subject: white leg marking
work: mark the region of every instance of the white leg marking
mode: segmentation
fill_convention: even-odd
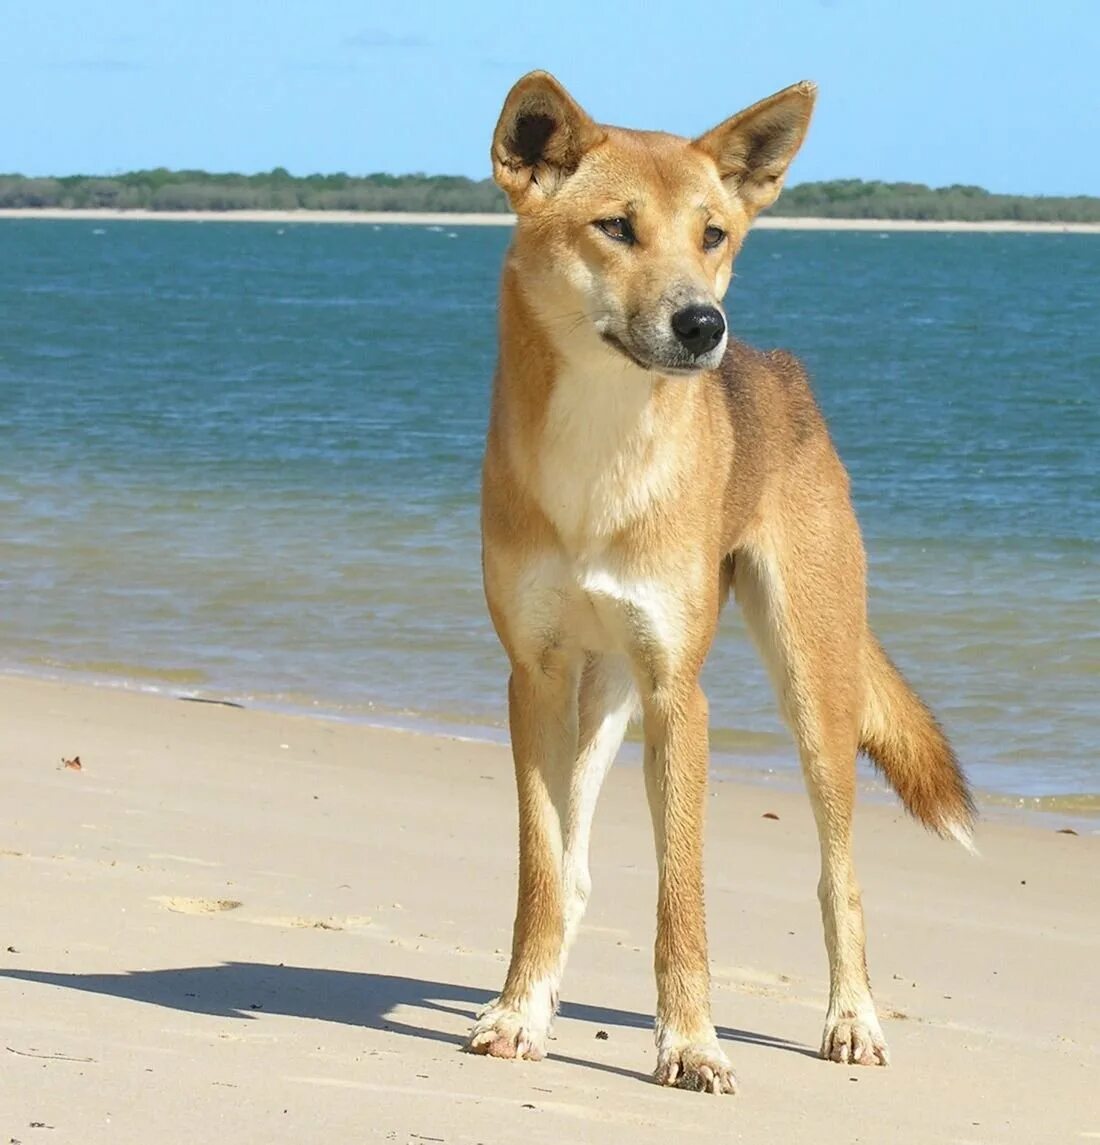
[[[590,698],[604,713],[597,730],[579,755],[571,778],[567,807],[560,809],[565,826],[563,874],[565,909],[564,937],[561,960],[563,967],[584,914],[591,888],[588,860],[591,828],[599,793],[607,773],[621,745],[628,725],[637,705],[637,696],[628,661],[622,656],[601,657],[597,670],[600,676],[592,684],[594,693]]]
[[[519,1005],[513,1008],[501,1005],[499,997],[480,1011],[464,1047],[469,1051],[499,1058],[514,1059],[541,1060],[546,1054],[546,1042],[557,1005],[558,975],[545,977],[534,984]]]

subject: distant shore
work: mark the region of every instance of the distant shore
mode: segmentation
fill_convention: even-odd
[[[439,226],[510,226],[515,222],[511,214],[483,213],[235,210],[231,211],[171,211],[41,208],[0,209],[0,219],[39,219],[95,221],[237,222],[291,224],[357,224]],[[755,225],[757,229],[893,232],[946,232],[1100,234],[1100,223],[1034,222],[1007,220],[966,221],[831,218],[764,216]]]

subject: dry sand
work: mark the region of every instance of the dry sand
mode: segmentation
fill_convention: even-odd
[[[510,226],[515,222],[512,214],[462,213],[234,210],[226,212],[208,211],[169,211],[41,208],[37,209],[0,209],[0,218],[77,219],[96,221],[134,220],[143,221],[236,222],[362,224],[396,224],[448,227],[469,225]],[[1100,234],[1100,223],[1061,223],[1019,222],[1008,220],[975,222],[857,219],[794,218],[766,216],[754,223],[755,229],[926,232],[1047,233]]]
[[[1056,834],[1057,823],[985,823],[979,860],[925,835],[891,806],[861,806],[857,844],[868,915],[871,965],[896,1064],[883,1071],[824,1064],[814,1054],[824,1011],[826,971],[815,897],[816,845],[805,797],[761,784],[717,783],[710,802],[707,864],[715,1018],[743,1089],[732,1099],[658,1089],[645,1078],[653,1064],[651,952],[655,872],[640,773],[626,766],[613,773],[596,821],[593,905],[570,966],[551,1056],[538,1065],[472,1058],[457,1051],[473,1012],[501,984],[513,905],[514,807],[509,756],[502,747],[61,683],[0,678],[5,724],[0,759],[4,799],[0,820],[0,1011],[3,1015],[0,1140],[47,1145],[342,1142],[551,1143],[747,1142],[1048,1143],[1100,1140],[1100,836]],[[79,753],[81,771],[60,766]]]

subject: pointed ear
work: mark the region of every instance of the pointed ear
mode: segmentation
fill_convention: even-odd
[[[553,76],[543,71],[534,71],[521,78],[509,92],[494,133],[491,152],[495,182],[506,192],[513,208],[518,212],[549,196],[565,178],[575,170],[585,152],[604,139],[606,134],[583,110]]]
[[[809,123],[816,95],[816,85],[803,80],[747,108],[695,140],[694,144],[713,159],[728,190],[742,201],[751,217],[772,204],[779,195],[787,169],[803,142]]]

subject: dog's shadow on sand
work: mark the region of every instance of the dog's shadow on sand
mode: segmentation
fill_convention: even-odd
[[[177,1010],[235,1019],[252,1019],[266,1013],[365,1027],[460,1046],[464,1036],[439,1027],[454,1023],[416,1024],[409,1010],[458,1016],[468,1023],[494,995],[480,988],[381,974],[263,963],[229,962],[212,965],[111,974],[76,974],[6,968],[0,971],[0,979],[24,981],[116,997]],[[560,1016],[608,1027],[652,1030],[653,1016],[628,1011],[566,1002],[560,1008]],[[784,1039],[728,1027],[718,1027],[719,1039],[816,1057],[812,1050]],[[566,1058],[551,1045],[550,1052],[555,1059],[632,1077],[644,1075],[593,1061]]]

